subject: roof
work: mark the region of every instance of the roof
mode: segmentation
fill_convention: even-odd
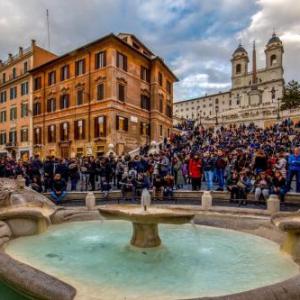
[[[239,44],[239,45],[236,49],[233,54],[234,55],[238,53],[244,53],[248,54],[244,47],[243,48],[242,44]]]
[[[229,91],[224,91],[226,92],[221,92],[213,94],[203,96],[195,98],[185,100],[174,102],[174,105],[186,102],[195,101],[208,98],[212,97],[216,97],[220,95],[228,94],[231,92]]]
[[[268,42],[268,45],[272,43],[275,43],[280,42],[281,44],[281,41],[279,37],[277,36],[275,32],[271,35],[273,36],[271,38]]]
[[[162,64],[174,78],[177,82],[179,80],[178,79],[175,75],[170,69],[163,61],[162,59],[157,56],[153,56],[152,58],[144,54],[129,44],[127,43],[119,37],[112,33],[109,34],[104,36],[98,39],[66,53],[52,60],[31,70],[30,69],[30,73],[33,73],[39,70],[56,63],[68,57],[71,57],[76,52],[82,51],[92,46],[109,39],[113,39],[121,43],[129,48],[135,52],[148,60],[152,61],[153,60],[159,60]],[[143,43],[138,40],[133,34],[132,36],[144,47]],[[148,50],[147,46],[145,48]],[[149,51],[152,53],[150,50]]]

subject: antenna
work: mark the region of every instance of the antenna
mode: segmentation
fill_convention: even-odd
[[[50,50],[50,28],[49,15],[49,11],[50,10],[46,9],[46,13],[47,25],[47,32],[48,46],[48,50]]]

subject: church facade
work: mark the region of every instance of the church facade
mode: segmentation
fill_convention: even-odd
[[[279,37],[274,33],[266,45],[265,50],[265,67],[261,69],[257,69],[256,64],[256,52],[255,43],[253,44],[252,59],[252,70],[249,72],[249,56],[245,48],[240,44],[233,54],[231,59],[232,69],[231,81],[232,85],[229,91],[219,93],[188,100],[181,101],[174,103],[174,115],[179,118],[198,120],[201,124],[211,124],[222,125],[237,123],[247,123],[254,122],[263,127],[275,122],[285,114],[280,112],[279,108],[284,89],[284,80],[283,57],[284,51],[283,44]]]

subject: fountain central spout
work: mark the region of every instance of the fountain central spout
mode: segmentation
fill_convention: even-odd
[[[141,197],[141,204],[145,212],[147,211],[147,207],[149,207],[151,203],[151,196],[148,190],[148,189],[144,188],[146,189],[143,189]]]

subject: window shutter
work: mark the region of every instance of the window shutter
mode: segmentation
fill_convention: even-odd
[[[74,121],[74,139],[77,140],[78,140],[79,136],[78,127],[78,121],[76,121],[78,120]]]
[[[105,68],[106,64],[106,51],[104,51],[103,54],[103,65]]]
[[[60,140],[63,141],[64,140],[63,129],[63,123],[61,123],[60,126]]]
[[[104,136],[106,137],[107,133],[107,118],[105,115],[103,118],[103,126],[104,130],[103,135]]]
[[[47,102],[47,112],[51,112],[51,99],[48,99]]]
[[[125,122],[124,126],[125,126],[124,130],[127,131],[128,131],[128,118],[125,118],[125,120],[124,124]]]
[[[151,134],[151,124],[149,123],[147,127],[147,135],[150,136]]]
[[[120,54],[118,51],[116,54],[116,64],[118,68],[119,66],[119,58]]]
[[[143,122],[140,122],[140,134],[143,135]]]
[[[99,67],[100,62],[99,61],[99,53],[96,53],[95,56],[95,69],[98,69]]]
[[[51,126],[52,125],[48,126],[48,143],[49,143],[53,142],[51,136]]]
[[[70,107],[69,106],[69,101],[70,95],[68,94],[66,94],[66,108]]]
[[[85,59],[82,60],[83,68],[82,67],[83,70],[83,74],[85,74],[86,70],[86,66]]]
[[[71,139],[69,138],[70,134],[69,136],[70,130],[70,124],[71,123],[67,122],[67,140]]]
[[[98,121],[98,117],[94,118],[94,137],[97,138],[99,137],[99,128]]]
[[[82,139],[85,139],[85,120],[82,120]]]
[[[60,109],[63,109],[63,97],[65,96],[61,95],[60,98]]]
[[[116,130],[119,130],[119,116],[117,116],[116,119]]]
[[[127,71],[128,67],[127,56],[124,55],[123,59],[124,65],[124,70]]]

